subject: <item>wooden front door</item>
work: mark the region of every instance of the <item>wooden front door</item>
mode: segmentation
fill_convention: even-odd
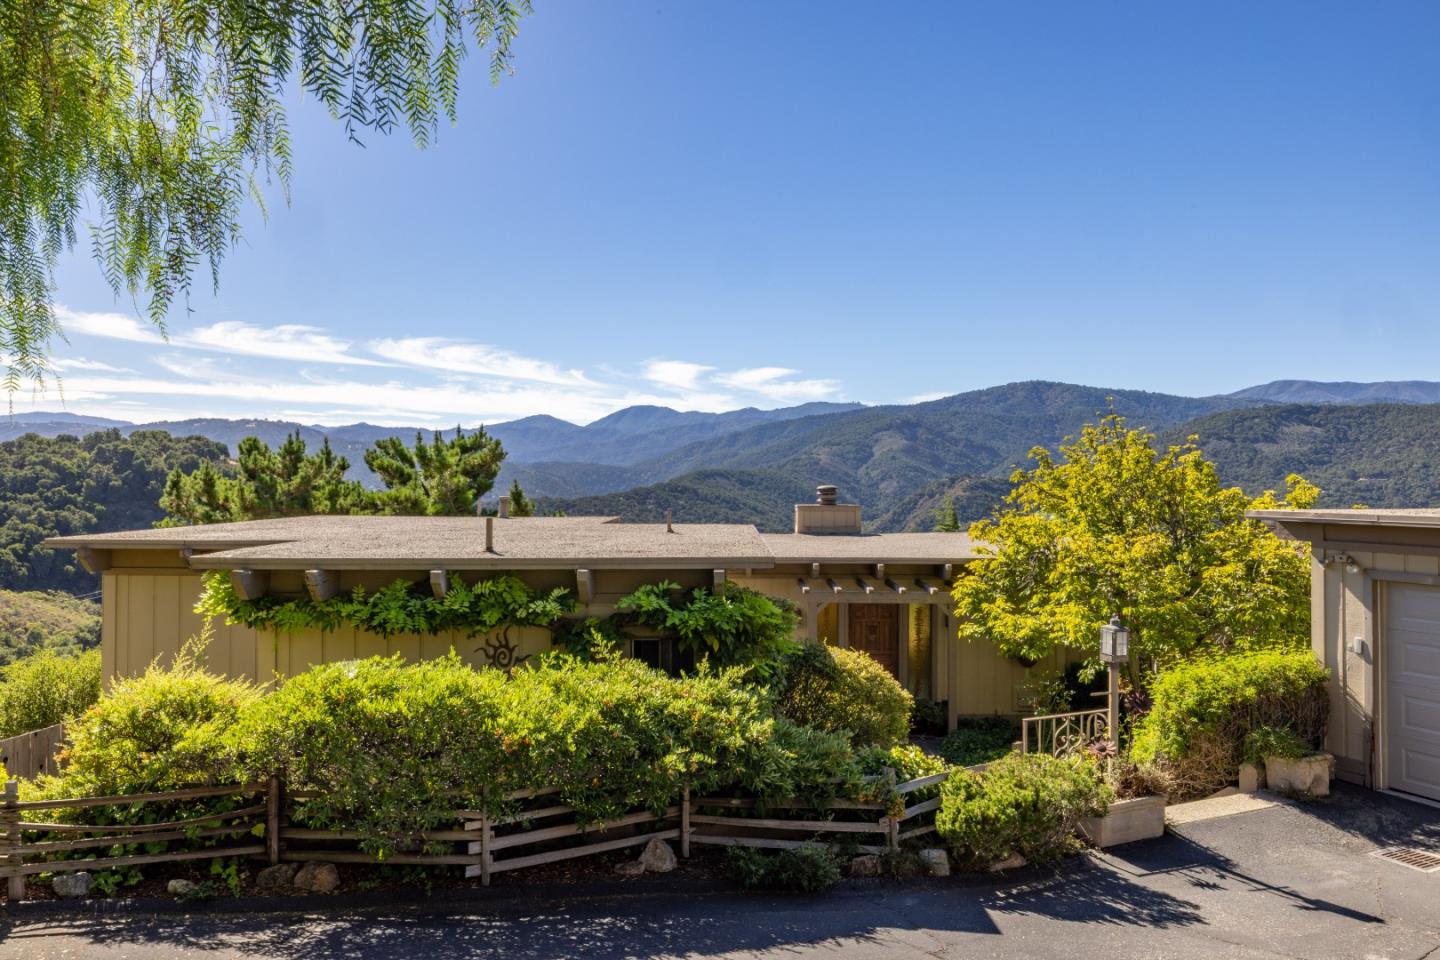
[[[851,648],[865,652],[898,678],[900,645],[899,646],[900,604],[867,604],[861,603],[848,605],[848,640]]]

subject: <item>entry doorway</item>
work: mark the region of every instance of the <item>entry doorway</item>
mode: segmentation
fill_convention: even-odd
[[[901,604],[854,603],[848,605],[848,643],[851,648],[865,652],[883,666],[898,679],[900,675],[900,620]]]

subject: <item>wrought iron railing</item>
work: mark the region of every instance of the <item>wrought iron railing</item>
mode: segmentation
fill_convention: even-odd
[[[1022,719],[1021,753],[1034,751],[1049,753],[1056,756],[1071,756],[1109,738],[1107,709],[1034,716]]]

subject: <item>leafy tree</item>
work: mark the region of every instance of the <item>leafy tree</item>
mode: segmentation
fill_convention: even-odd
[[[946,496],[942,502],[941,506],[936,510],[934,530],[938,532],[958,532],[961,528],[953,496]]]
[[[165,525],[207,523],[313,514],[344,514],[357,512],[368,496],[362,485],[345,477],[350,464],[346,458],[334,453],[327,438],[320,450],[311,455],[297,430],[275,449],[256,437],[247,437],[240,442],[236,468],[232,475],[205,463],[190,474],[178,469],[168,476],[160,502],[169,515]]]
[[[373,512],[415,515],[461,515],[474,513],[478,501],[492,488],[505,454],[500,441],[488,435],[481,426],[468,435],[457,426],[454,439],[448,440],[438,431],[428,443],[418,432],[413,447],[406,447],[398,437],[381,438],[365,455],[365,462],[387,487],[386,491],[372,495]]]
[[[969,565],[953,589],[962,639],[991,639],[1005,655],[1038,659],[1060,645],[1096,653],[1100,626],[1117,613],[1130,629],[1132,678],[1138,680],[1142,664],[1171,662],[1198,649],[1282,645],[1302,642],[1309,628],[1309,567],[1301,552],[1243,514],[1250,506],[1302,508],[1312,504],[1320,491],[1292,474],[1284,501],[1269,492],[1253,502],[1237,488],[1222,488],[1214,467],[1191,442],[1156,451],[1153,434],[1127,428],[1123,418],[1113,414],[1083,430],[1078,441],[1060,446],[1059,460],[1043,447],[1033,450],[1034,469],[1014,474],[1014,488],[997,516],[972,525],[970,532],[987,556]]]
[[[515,517],[529,517],[534,515],[535,509],[534,503],[526,496],[517,478],[512,483],[509,491],[511,515]]]
[[[137,431],[127,437],[112,429],[79,437],[67,435],[51,438],[30,434],[0,444],[0,587],[18,590],[63,590],[83,594],[98,589],[98,579],[79,568],[71,551],[53,551],[40,545],[51,536],[147,527],[164,515],[157,503],[171,470],[194,471],[203,464],[222,464],[228,455],[225,445],[202,437],[176,438],[162,431]]]
[[[504,74],[528,0],[418,0],[409,4],[364,0],[339,5],[318,0],[217,4],[183,0],[14,0],[0,4],[0,245],[0,353],[10,357],[2,383],[13,392],[23,379],[45,375],[48,340],[59,330],[50,300],[53,269],[61,252],[74,246],[82,206],[91,205],[99,215],[91,230],[94,254],[113,289],[145,297],[151,320],[161,323],[175,298],[188,293],[196,267],[206,265],[215,283],[221,260],[240,235],[240,219],[247,195],[263,206],[261,187],[274,178],[288,198],[293,153],[284,104],[290,82],[319,99],[354,140],[367,129],[386,134],[403,125],[422,148],[430,142],[441,114],[454,122],[461,64],[470,43],[489,53],[492,82]]]

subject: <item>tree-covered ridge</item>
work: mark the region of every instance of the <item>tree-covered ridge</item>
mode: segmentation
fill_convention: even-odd
[[[1217,413],[1199,418],[1165,433],[1166,442],[1177,442],[1192,434],[1227,484],[1239,485],[1252,495],[1282,486],[1286,475],[1298,472],[1322,489],[1319,506],[1423,507],[1440,505],[1440,405],[1386,404],[1347,406],[1329,404],[1271,406]]]
[[[41,650],[49,650],[61,655],[72,655],[86,649],[97,647],[100,641],[101,609],[98,601],[81,599],[62,592],[19,592],[0,589],[0,667]]]
[[[29,435],[0,444],[0,588],[19,590],[61,590],[82,594],[98,589],[98,579],[79,568],[71,551],[52,551],[39,545],[46,537],[149,527],[164,516],[159,501],[167,475],[173,470],[194,471],[202,465],[219,466],[227,459],[224,445],[199,437],[175,438],[164,432],[140,431],[125,437],[113,429],[78,438],[70,435],[51,438]]]

